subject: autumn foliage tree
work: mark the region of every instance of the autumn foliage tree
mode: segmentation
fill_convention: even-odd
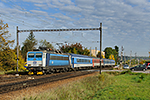
[[[5,25],[4,23],[1,19],[0,22],[0,70],[6,70],[4,71],[9,70],[15,68],[17,64],[17,59],[16,61],[17,57],[16,52],[9,47],[12,47],[13,46],[14,40],[9,40],[9,37],[12,35],[10,35],[8,30],[8,26],[7,22]],[[21,64],[20,62],[19,65],[20,69],[22,65]],[[20,57],[21,59],[21,54]]]
[[[83,47],[80,43],[76,43],[76,44],[67,45],[67,44],[64,46],[60,47],[60,50],[64,52],[65,53],[71,53],[78,54],[85,55],[89,56],[90,54],[90,50],[88,50],[88,49]]]
[[[112,53],[109,57],[109,59],[115,60],[115,58],[113,54]]]

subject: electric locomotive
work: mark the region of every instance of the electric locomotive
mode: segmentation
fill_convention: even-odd
[[[27,62],[28,70],[33,73],[36,74],[40,74],[53,72],[58,71],[58,72],[64,70],[69,70],[71,67],[71,61],[70,56],[69,54],[65,54],[52,51],[46,50],[38,51],[38,50],[36,51],[29,51],[27,54]]]

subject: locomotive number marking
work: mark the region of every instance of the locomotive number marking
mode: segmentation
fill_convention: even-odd
[[[33,63],[34,65],[38,63],[36,62],[35,60]]]

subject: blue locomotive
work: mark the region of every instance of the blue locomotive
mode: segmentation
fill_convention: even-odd
[[[57,72],[69,71],[74,70],[95,68],[100,67],[100,60],[99,58],[95,58],[88,56],[76,54],[68,53],[64,53],[56,52],[47,50],[43,50],[41,51],[29,51],[27,54],[27,66],[29,71],[33,74],[33,73],[36,74],[50,73]],[[102,59],[102,65],[103,67],[108,66],[113,66],[115,65],[115,61],[114,60],[106,59]]]

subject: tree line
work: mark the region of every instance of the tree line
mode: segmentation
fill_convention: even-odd
[[[13,48],[13,45],[15,40],[9,40],[10,35],[8,29],[9,27],[7,23],[4,23],[1,19],[0,22],[0,70],[5,70],[5,71],[13,69],[13,70],[16,69],[17,61],[17,47]],[[25,70],[24,65],[26,61],[26,55],[28,51],[33,51],[31,50],[36,49],[35,47],[38,43],[38,42],[35,37],[32,31],[31,31],[29,35],[23,43],[22,42],[23,46],[21,48],[19,45],[19,60],[18,64],[19,70]],[[90,55],[90,50],[82,46],[82,44],[78,43],[74,43],[76,44],[68,44],[64,45],[59,48],[62,52],[67,53],[71,53],[85,55],[95,57],[92,55]],[[102,58],[111,59],[116,60],[114,61],[118,62],[118,55],[119,49],[116,45],[114,50],[110,47],[105,48],[104,53],[105,51],[105,56],[101,53],[102,54]],[[53,49],[55,49],[52,44],[44,39],[45,40],[40,40],[39,43],[40,44],[39,46],[45,47]],[[100,52],[97,53],[96,57],[100,57]]]

